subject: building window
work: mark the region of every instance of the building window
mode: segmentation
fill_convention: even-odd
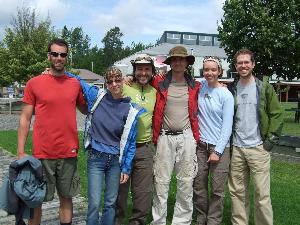
[[[199,40],[202,41],[210,41],[211,42],[212,41],[212,37],[210,36],[199,36]]]
[[[202,78],[204,77],[203,73],[203,69],[199,69],[199,77]]]
[[[197,38],[197,36],[196,35],[192,35],[184,34],[183,37],[183,39],[190,40],[196,40]]]
[[[212,36],[199,36],[199,45],[210,46],[212,45]]]
[[[176,44],[180,44],[181,34],[167,33],[167,42],[170,43]]]
[[[167,33],[167,38],[170,39],[180,39],[180,36],[182,35],[179,34]]]
[[[194,35],[183,34],[183,44],[192,45],[196,45],[196,41],[197,37],[198,36]]]
[[[214,46],[220,46],[220,40],[219,42],[218,37],[214,37]]]

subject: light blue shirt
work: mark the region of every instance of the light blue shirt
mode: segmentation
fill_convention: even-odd
[[[222,154],[226,146],[230,147],[229,146],[229,139],[231,135],[234,111],[234,100],[232,95],[229,90],[225,87],[221,87],[213,88],[209,87],[206,80],[201,82],[202,86],[199,93],[198,98],[198,117],[199,121],[200,137],[201,141],[211,144],[215,145],[215,151],[216,151]]]

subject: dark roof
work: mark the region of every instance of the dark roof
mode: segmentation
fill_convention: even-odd
[[[163,43],[148,49],[142,51],[141,53],[146,53],[153,56],[158,55],[167,55],[169,54],[169,50],[175,46],[179,45],[184,46],[187,50],[190,55],[191,53],[192,49],[193,51],[193,55],[196,57],[202,57],[210,55],[215,56],[217,56],[221,58],[227,58],[227,56],[223,48],[222,48],[218,46],[211,46],[191,45],[173,44],[169,43]]]
[[[101,76],[86,69],[75,69],[80,71],[80,73],[79,74],[82,79],[87,80],[97,80],[101,79]]]
[[[218,37],[218,34],[203,33],[189,32],[172,31],[164,31],[162,36],[166,34],[166,33],[175,34],[180,34],[195,35],[200,35],[207,36]]]

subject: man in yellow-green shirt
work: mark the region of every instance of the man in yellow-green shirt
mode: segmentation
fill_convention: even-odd
[[[151,208],[153,180],[153,154],[154,154],[152,142],[152,120],[153,112],[156,100],[156,89],[149,84],[155,72],[155,67],[152,58],[148,55],[143,54],[138,56],[136,59],[131,61],[133,68],[133,82],[131,86],[125,85],[123,87],[123,95],[131,98],[132,102],[137,104],[146,109],[148,111],[140,116],[137,123],[138,129],[136,140],[136,154],[134,160],[133,159],[132,171],[129,182],[120,185],[116,209],[116,216],[115,225],[119,225],[124,224],[129,188],[131,184],[132,201],[133,201],[132,213],[129,217],[129,225],[140,224],[146,224],[148,214]]]

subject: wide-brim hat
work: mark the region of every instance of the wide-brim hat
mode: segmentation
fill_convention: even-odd
[[[167,59],[162,63],[169,65],[170,65],[172,56],[173,57],[182,57],[187,59],[188,65],[193,65],[195,61],[195,57],[192,55],[188,55],[187,50],[185,47],[181,46],[175,46],[177,47],[173,47],[169,52],[169,55]]]

